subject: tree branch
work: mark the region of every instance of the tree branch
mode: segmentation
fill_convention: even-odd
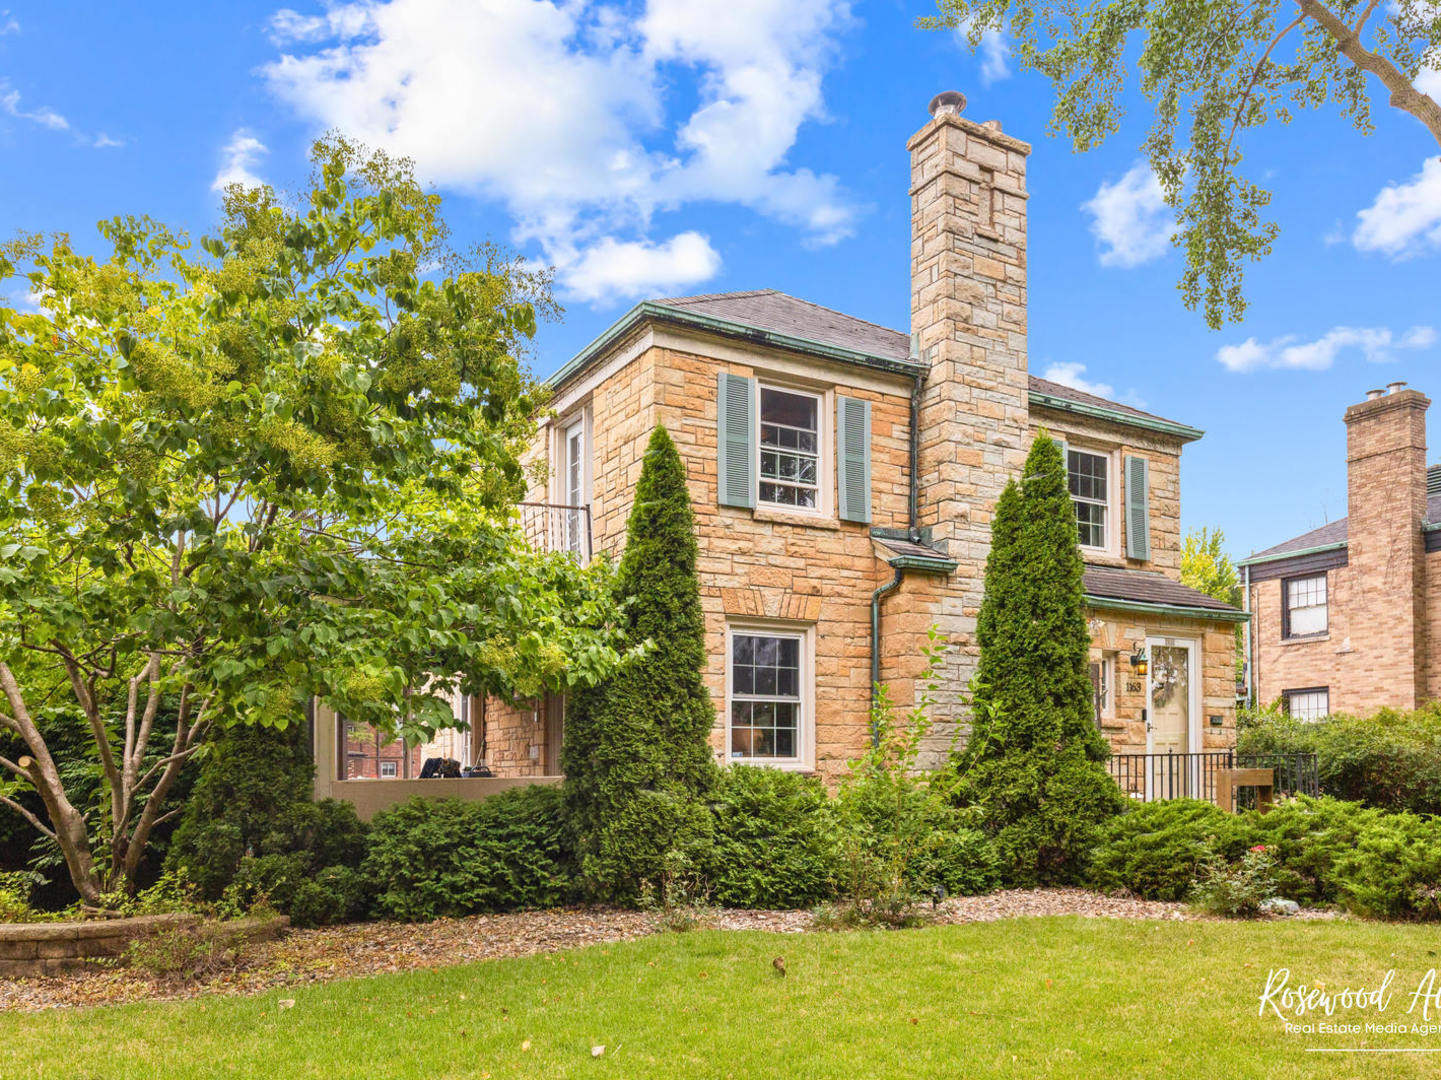
[[[1297,0],[1300,10],[1336,40],[1338,51],[1358,68],[1375,76],[1391,92],[1390,105],[1414,116],[1429,130],[1437,142],[1441,145],[1441,104],[1417,90],[1403,72],[1387,59],[1363,46],[1356,31],[1347,26],[1338,16],[1318,0]]]
[[[0,796],[0,805],[8,806],[16,811],[43,834],[52,840],[59,841],[55,832],[44,824],[36,815],[21,804],[5,796]]]
[[[1223,165],[1229,165],[1231,147],[1245,110],[1251,99],[1254,89],[1269,61],[1271,54],[1283,38],[1304,21],[1305,15],[1300,15],[1276,34],[1252,69],[1251,76],[1235,108],[1232,125],[1227,138],[1222,158]]]

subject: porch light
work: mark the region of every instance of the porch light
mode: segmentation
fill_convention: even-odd
[[[1141,676],[1145,676],[1148,671],[1148,660],[1143,645],[1138,644],[1136,650],[1129,658],[1130,665],[1134,673]]]

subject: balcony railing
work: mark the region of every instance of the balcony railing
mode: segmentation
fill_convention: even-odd
[[[1319,795],[1319,780],[1316,754],[1240,754],[1231,749],[1188,753],[1119,753],[1110,755],[1107,769],[1125,793],[1135,798],[1153,801],[1180,798],[1191,798],[1217,802],[1217,774],[1220,770],[1238,768],[1271,768],[1275,775],[1274,794],[1279,797],[1300,794]],[[1240,806],[1254,800],[1254,793],[1242,788]]]
[[[537,550],[547,552],[572,552],[583,563],[588,563],[593,555],[590,505],[572,505],[531,502],[523,502],[519,504],[523,533],[528,543]]]

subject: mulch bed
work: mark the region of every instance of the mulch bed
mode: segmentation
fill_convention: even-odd
[[[295,930],[281,940],[250,945],[236,968],[194,980],[165,980],[123,968],[25,980],[0,980],[0,1011],[24,1011],[197,997],[203,994],[250,994],[278,987],[550,952],[596,944],[627,941],[659,932],[657,917],[648,913],[587,908],[443,919],[427,924],[365,923],[313,930]],[[930,912],[934,922],[952,924],[995,921],[1002,918],[1071,915],[1088,917],[1180,920],[1200,918],[1184,905],[1105,896],[1079,889],[1008,890],[983,896],[952,898]],[[723,910],[707,913],[704,924],[707,928],[797,933],[814,928],[810,912]]]

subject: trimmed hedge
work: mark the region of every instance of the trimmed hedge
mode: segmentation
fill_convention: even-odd
[[[1125,891],[1146,899],[1172,901],[1186,899],[1205,864],[1218,857],[1229,860],[1238,857],[1249,844],[1245,822],[1210,803],[1188,798],[1139,804],[1106,824],[1101,842],[1092,853],[1088,880],[1093,887],[1108,892]]]
[[[821,780],[777,769],[738,765],[721,770],[711,808],[714,821],[714,839],[706,872],[713,900],[725,906],[763,908],[805,908],[832,898],[841,872],[841,847],[836,811]]]
[[[1321,791],[1337,798],[1383,808],[1429,814],[1441,813],[1441,703],[1434,702],[1409,713],[1385,708],[1368,717],[1337,715],[1309,723],[1272,710],[1242,715],[1237,750],[1241,753],[1316,753]]]
[[[559,906],[575,896],[574,845],[566,824],[561,790],[557,787],[534,785],[506,791],[480,802],[415,799],[375,815],[369,851],[360,872],[376,889],[375,911],[383,917],[408,921],[428,921],[438,917]]]

